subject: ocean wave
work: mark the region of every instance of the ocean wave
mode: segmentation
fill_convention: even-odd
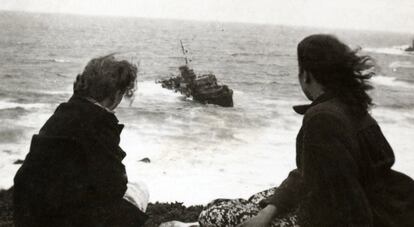
[[[291,57],[292,55],[284,53],[279,53],[281,52],[272,51],[274,52],[264,53],[250,53],[246,52],[234,53],[230,55],[233,57],[250,57],[248,56],[257,57]]]
[[[375,84],[387,86],[394,87],[410,88],[414,88],[414,84],[412,84],[408,82],[397,80],[398,79],[394,77],[382,76],[379,75],[372,78],[372,80]]]
[[[19,103],[6,101],[0,100],[0,110],[11,109],[21,110],[24,109],[41,108],[43,108],[48,105],[41,103]]]
[[[242,53],[235,53],[231,54],[232,57],[236,57],[243,56],[241,57],[252,56],[266,56],[266,54],[262,53],[249,53],[246,52]]]
[[[68,97],[72,95],[72,91],[66,90],[61,91],[57,90],[42,90],[30,89],[25,91],[21,91],[5,93],[4,94],[0,93],[0,95],[15,97],[17,101],[14,101],[14,103],[25,103],[29,102],[35,98],[35,100],[43,100],[43,102],[48,102],[46,101],[50,100],[50,96],[53,96],[54,98],[59,97]]]
[[[363,51],[375,53],[385,54],[394,55],[410,56],[414,56],[412,53],[405,51],[405,49],[409,47],[408,45],[404,45],[402,46],[387,47],[373,48],[363,48]]]
[[[233,84],[240,85],[255,86],[253,85],[261,86],[270,85],[274,85],[281,84],[281,82],[275,81],[239,81],[235,81],[231,83]]]
[[[410,61],[395,61],[389,64],[389,68],[395,69],[398,68],[414,68],[414,63]]]
[[[69,63],[72,61],[65,59],[53,59],[49,60],[57,63]]]
[[[15,108],[11,108],[1,109],[0,107],[0,115],[1,119],[14,119],[18,117],[19,115],[24,114],[26,114],[30,112],[26,109],[21,107],[13,107]]]
[[[257,61],[253,60],[237,60],[234,62],[241,64],[245,64],[254,63]]]
[[[10,74],[5,74],[1,76],[3,76],[3,78],[13,78],[14,76]]]
[[[72,61],[67,59],[57,58],[47,58],[43,59],[24,59],[20,62],[31,64],[35,64],[52,63],[71,63]]]
[[[67,96],[72,95],[72,92],[68,91],[39,91],[38,93],[42,94],[51,95],[63,95]]]
[[[391,103],[381,104],[380,103],[380,107],[392,110],[396,112],[405,111],[405,112],[409,111],[411,112],[413,117],[414,117],[414,110],[411,105],[408,105],[405,103],[389,102]]]
[[[25,133],[24,128],[4,128],[0,130],[0,142],[1,144],[8,143],[15,143],[19,141],[24,133]]]

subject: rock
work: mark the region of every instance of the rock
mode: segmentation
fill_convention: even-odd
[[[404,50],[408,52],[413,52],[414,50],[414,46],[410,47],[409,47]]]
[[[7,154],[11,154],[13,152],[10,150],[6,150],[8,149],[2,151]]]
[[[12,164],[23,164],[24,160],[19,159],[17,160]]]
[[[147,158],[144,158],[138,161],[146,163],[150,163],[152,161],[150,159],[146,157]]]

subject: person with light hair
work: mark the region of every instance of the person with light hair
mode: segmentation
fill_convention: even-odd
[[[119,147],[120,135],[124,125],[119,124],[114,112],[124,97],[132,98],[136,89],[137,67],[126,60],[117,60],[112,54],[102,57],[94,58],[87,64],[82,74],[78,74],[73,88],[74,94],[68,101],[59,105],[54,113],[43,126],[38,134],[33,136],[29,153],[14,179],[14,219],[17,226],[142,226],[147,218],[145,212],[148,201],[148,192],[143,184],[134,184],[128,183],[125,167],[121,162],[127,154]]]

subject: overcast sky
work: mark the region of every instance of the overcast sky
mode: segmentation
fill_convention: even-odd
[[[397,31],[414,33],[414,0],[0,0],[0,9],[11,10],[43,12],[62,13],[71,13],[95,15],[113,15],[145,17],[219,21],[228,21],[262,23],[322,27]]]

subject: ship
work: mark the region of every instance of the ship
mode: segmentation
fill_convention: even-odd
[[[404,50],[407,52],[414,52],[414,40],[413,38],[412,45],[413,46],[410,46]]]
[[[218,105],[224,107],[233,107],[233,90],[226,85],[222,85],[218,83],[215,75],[211,73],[198,76],[195,74],[193,69],[189,66],[189,62],[186,56],[186,52],[182,43],[182,41],[180,41],[182,49],[185,59],[185,65],[179,66],[180,75],[174,75],[167,79],[163,79],[156,82],[160,83],[162,87],[177,92],[179,92],[187,97],[192,97],[194,101],[196,101],[205,104],[213,104]]]

